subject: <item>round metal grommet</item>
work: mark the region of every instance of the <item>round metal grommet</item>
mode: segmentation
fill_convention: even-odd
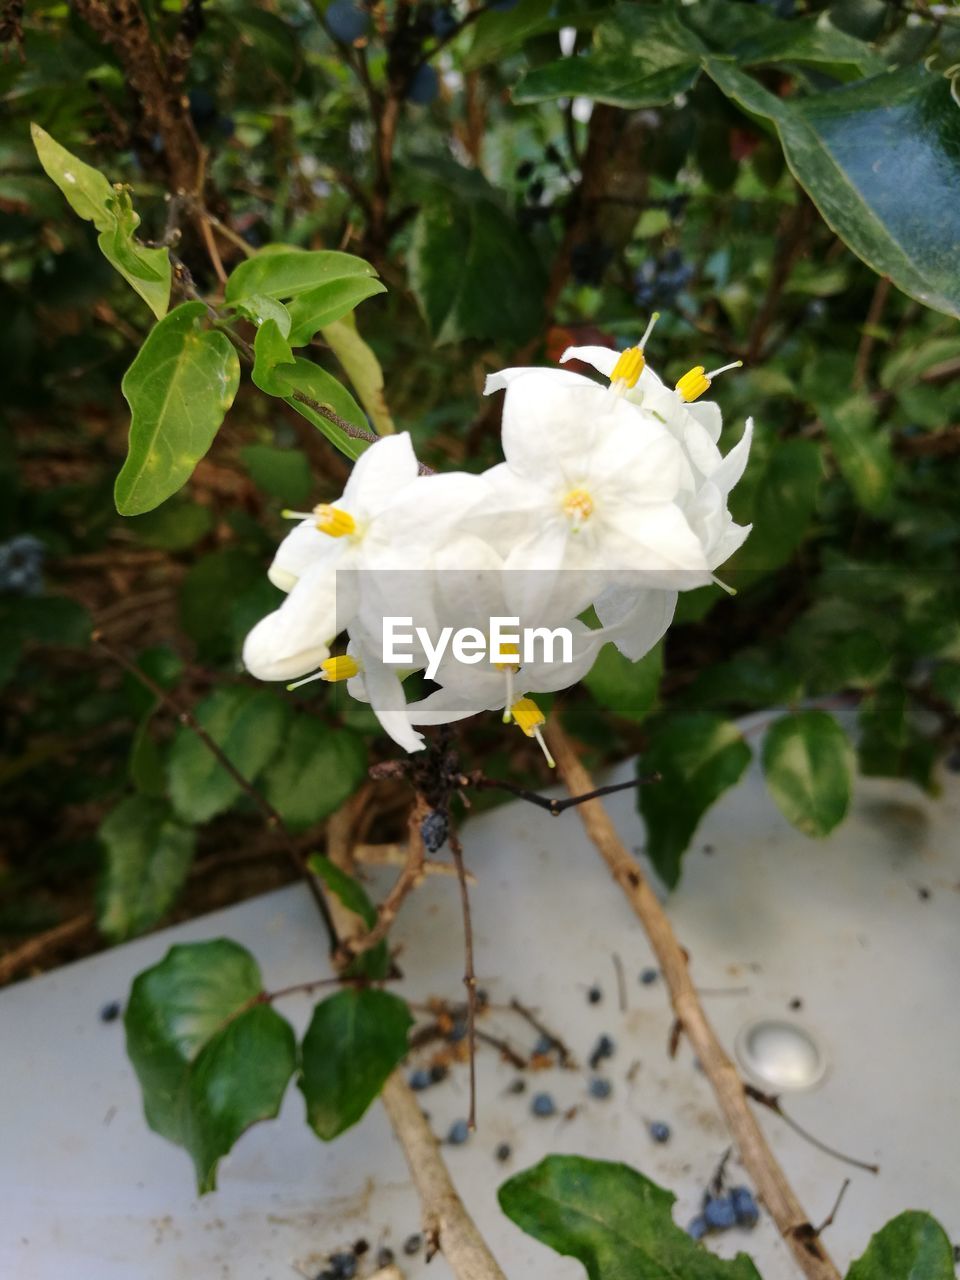
[[[736,1038],[736,1054],[745,1071],[759,1084],[778,1091],[811,1089],[823,1079],[827,1068],[826,1058],[817,1042],[805,1028],[796,1023],[780,1018],[767,1018],[753,1021],[742,1028]]]

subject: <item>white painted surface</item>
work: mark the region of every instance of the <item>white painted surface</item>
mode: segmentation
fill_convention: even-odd
[[[882,1165],[880,1177],[848,1169],[803,1142],[772,1116],[762,1120],[802,1200],[815,1220],[826,1215],[846,1174],[853,1181],[827,1242],[841,1265],[862,1252],[870,1233],[903,1208],[928,1208],[960,1240],[960,1084],[956,993],[960,984],[960,786],[948,775],[946,797],[933,804],[907,785],[861,781],[852,818],[826,843],[807,842],[780,818],[754,769],[707,817],[687,858],[685,878],[669,904],[677,932],[692,953],[695,981],[705,989],[747,986],[746,994],[705,994],[705,1005],[727,1046],[753,1017],[787,1014],[792,997],[804,1000],[796,1018],[818,1038],[830,1065],[818,1088],[783,1100],[799,1121],[834,1145]],[[134,975],[177,942],[229,935],[259,956],[268,989],[320,976],[326,969],[324,937],[307,891],[294,886],[119,948],[0,993],[0,1275],[5,1280],[286,1280],[320,1271],[328,1253],[361,1236],[396,1247],[418,1227],[418,1209],[400,1153],[378,1105],[352,1132],[327,1147],[306,1130],[300,1094],[291,1086],[280,1119],[251,1129],[221,1166],[219,1191],[196,1202],[188,1156],[145,1128],[136,1083],[124,1057],[122,1024],[99,1021],[101,1005],[124,996]],[[678,1194],[677,1221],[686,1222],[727,1142],[706,1082],[683,1044],[673,1064],[665,1055],[671,1020],[662,983],[642,987],[637,978],[652,956],[630,911],[583,836],[575,814],[558,819],[516,802],[468,823],[464,835],[468,861],[479,882],[473,891],[478,973],[495,1005],[517,996],[540,1011],[584,1062],[600,1032],[612,1034],[619,1048],[608,1069],[615,1093],[606,1103],[586,1098],[586,1072],[546,1071],[530,1083],[553,1093],[560,1109],[583,1103],[574,1120],[534,1120],[525,1097],[504,1092],[517,1074],[486,1048],[479,1057],[481,1130],[466,1147],[446,1150],[459,1187],[512,1279],[582,1280],[583,1269],[528,1239],[499,1213],[495,1192],[500,1179],[554,1150],[627,1161]],[[405,909],[398,930],[406,996],[461,998],[462,955],[456,881],[435,876]],[[793,1275],[787,1253],[766,1221],[752,1233],[733,1231],[710,1242],[724,1256],[746,1248],[767,1280]],[[467,1111],[466,1068],[456,1068],[450,1080],[422,1095],[440,1134]],[[537,1037],[512,1013],[495,1009],[482,1024],[528,1050]],[[640,845],[643,832],[628,795],[613,798],[610,808],[628,845]],[[629,1011],[619,1013],[612,952],[621,956],[628,977]],[[644,1125],[662,1118],[674,1129],[669,1145],[652,1145]],[[306,997],[290,997],[281,1007],[301,1029],[310,1011]],[[492,1150],[506,1139],[516,1153],[506,1168],[495,1163]],[[399,1261],[411,1278],[427,1274],[422,1256]],[[604,988],[603,1003],[589,1006],[585,990],[594,981]],[[428,1275],[450,1274],[438,1257]],[[381,893],[390,875],[378,873],[373,888]],[[631,1085],[626,1071],[641,1060]]]

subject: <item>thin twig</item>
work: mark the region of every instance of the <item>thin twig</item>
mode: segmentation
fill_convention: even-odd
[[[364,933],[345,939],[342,944],[343,959],[347,960],[369,950],[379,944],[385,938],[396,918],[400,908],[408,895],[422,881],[424,874],[425,848],[420,826],[429,809],[421,800],[414,807],[409,820],[409,836],[405,866],[378,910],[377,920],[371,928]]]
[[[123,653],[108,642],[100,631],[95,631],[91,638],[112,660],[141,684],[185,726],[193,732],[229,775],[260,811],[268,827],[280,835],[286,854],[299,875],[307,882],[327,929],[332,943],[336,936],[327,901],[316,879],[309,871],[306,860],[287,830],[279,813],[243,775],[191,712],[179,705],[169,692]]]
[[[619,1009],[621,1013],[626,1013],[628,1008],[627,999],[627,988],[623,963],[621,957],[616,953],[612,953],[612,960],[617,980]]]
[[[96,922],[92,911],[76,916],[32,937],[0,958],[0,986],[4,985],[20,972],[45,959],[48,955],[62,947],[78,941],[94,931]]]
[[[478,771],[461,777],[461,786],[483,790],[503,790],[552,814],[558,816],[567,810],[589,801],[660,781],[662,776],[657,773],[641,776],[631,781],[594,788],[585,794],[560,799],[542,795],[505,779],[490,778]]]
[[[815,1231],[818,1236],[828,1227],[832,1225],[835,1219],[847,1190],[850,1184],[850,1179],[846,1177],[839,1191],[835,1202],[829,1214]]]
[[[799,1136],[819,1150],[841,1162],[876,1175],[880,1173],[880,1166],[848,1155],[831,1146],[808,1131],[784,1111],[778,1095],[766,1093],[747,1083],[743,1086],[748,1097],[772,1111]]]
[[[469,1099],[468,1128],[474,1132],[476,1128],[476,980],[474,964],[473,932],[462,845],[457,834],[451,828],[448,839],[457,872],[460,893],[464,934],[465,968],[463,981],[467,991],[467,1027],[469,1062]]]
[[[881,277],[877,282],[863,327],[856,355],[852,382],[853,388],[860,389],[866,385],[871,355],[876,341],[876,329],[880,322],[891,287],[891,280],[887,277]]]
[[[559,1036],[548,1028],[530,1008],[514,997],[510,1002],[510,1008],[519,1014],[543,1037],[550,1042],[552,1047],[556,1049],[561,1065],[566,1068],[575,1068],[577,1064],[569,1048]]]
[[[707,1019],[692,982],[686,954],[677,939],[661,903],[620,838],[604,806],[595,799],[583,804],[577,809],[586,832],[632,906],[645,931],[667,985],[675,1018],[689,1039],[711,1085],[740,1155],[779,1231],[807,1280],[840,1280],[840,1274],[812,1230],[809,1219],[780,1166],[748,1104],[742,1080]],[[555,716],[547,727],[548,740],[562,778],[573,795],[593,790],[592,779],[579,760],[572,743]]]

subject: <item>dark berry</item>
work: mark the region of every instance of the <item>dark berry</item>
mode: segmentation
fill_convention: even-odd
[[[407,100],[413,104],[426,106],[433,102],[439,92],[439,81],[436,71],[427,63],[423,63],[418,67],[410,81],[406,93]]]
[[[726,1230],[736,1225],[737,1220],[732,1198],[727,1196],[709,1197],[704,1204],[703,1215],[708,1226],[714,1230]]]
[[[540,1056],[548,1055],[554,1049],[554,1041],[549,1035],[541,1035],[534,1047],[533,1054]]]
[[[459,24],[456,16],[451,9],[441,6],[434,10],[431,19],[431,25],[433,34],[442,39],[452,34]]]
[[[115,1021],[119,1016],[121,1012],[121,1005],[119,1001],[113,1001],[104,1005],[100,1011],[100,1018],[102,1022],[107,1023]]]
[[[602,1001],[603,995],[601,988],[598,986],[593,986],[588,990],[587,997],[589,1004],[597,1004]]]
[[[427,814],[421,823],[421,836],[428,852],[435,853],[441,849],[448,838],[449,826],[447,815],[439,810],[434,810]]]
[[[522,1078],[518,1078],[513,1081],[509,1087],[508,1092],[517,1095],[524,1093],[526,1091],[527,1085],[526,1081]]]
[[[432,1082],[430,1072],[424,1069],[416,1069],[409,1075],[408,1082],[410,1088],[416,1091],[421,1091],[429,1087]]]
[[[412,1256],[419,1252],[422,1245],[422,1236],[418,1233],[414,1233],[407,1237],[403,1245],[403,1253],[409,1256]]]
[[[350,44],[366,35],[370,25],[369,15],[349,0],[334,0],[327,9],[325,15],[326,25],[336,40]]]
[[[609,1097],[612,1091],[612,1084],[608,1079],[600,1077],[595,1077],[590,1080],[588,1088],[591,1096],[598,1099],[605,1099]]]
[[[759,1210],[755,1199],[752,1193],[747,1187],[738,1186],[731,1189],[729,1197],[732,1205],[736,1221],[740,1226],[751,1227],[756,1225],[759,1219]]]
[[[531,1102],[531,1111],[535,1116],[543,1118],[550,1117],[556,1113],[556,1106],[552,1096],[548,1093],[538,1093],[533,1098]]]
[[[640,980],[643,985],[650,985],[655,982],[659,976],[659,972],[656,968],[648,967],[641,971]]]
[[[352,1280],[357,1270],[357,1258],[353,1252],[338,1252],[330,1257],[330,1268],[338,1280]]]
[[[664,1144],[669,1141],[671,1134],[670,1127],[665,1123],[661,1121],[655,1121],[650,1123],[649,1128],[650,1137],[655,1143]]]
[[[468,1031],[468,1023],[464,1020],[456,1020],[447,1036],[448,1041],[452,1043],[456,1043],[463,1040],[466,1036]]]
[[[512,1153],[512,1149],[508,1143],[503,1142],[496,1147],[495,1154],[497,1161],[502,1163],[507,1161],[510,1157]]]
[[[516,178],[522,181],[526,181],[531,178],[535,170],[534,162],[530,160],[524,160],[516,167],[515,174]]]
[[[700,1240],[705,1236],[708,1230],[708,1225],[703,1215],[698,1215],[691,1220],[686,1229],[688,1236],[695,1240]]]
[[[461,1145],[467,1142],[470,1136],[470,1132],[468,1124],[466,1120],[458,1120],[453,1124],[448,1132],[447,1141],[453,1145]]]
[[[353,1245],[353,1252],[358,1257],[364,1256],[369,1250],[370,1246],[367,1240],[363,1238],[359,1238]]]
[[[544,153],[544,157],[546,161],[554,165],[563,166],[563,162],[561,152],[555,144],[551,143],[546,146]]]
[[[449,1073],[448,1067],[442,1064],[434,1064],[429,1071],[430,1081],[435,1084],[444,1081]]]
[[[590,1056],[589,1061],[591,1068],[596,1069],[600,1062],[613,1056],[615,1049],[615,1042],[607,1035],[605,1034],[600,1036]]]

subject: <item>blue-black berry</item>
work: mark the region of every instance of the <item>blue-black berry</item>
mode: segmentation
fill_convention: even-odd
[[[418,1233],[414,1233],[407,1237],[403,1245],[403,1252],[408,1256],[413,1256],[418,1252],[422,1246],[422,1236]]]
[[[590,1080],[588,1088],[591,1096],[598,1099],[606,1099],[611,1095],[612,1089],[612,1084],[608,1079],[600,1077],[595,1077]]]
[[[531,1111],[533,1115],[542,1118],[550,1117],[556,1113],[556,1106],[552,1096],[548,1093],[543,1092],[535,1095],[531,1102]]]
[[[103,1006],[100,1011],[100,1018],[102,1022],[107,1023],[115,1021],[119,1016],[121,1012],[121,1005],[119,1001],[111,1001]]]
[[[369,15],[349,0],[334,0],[327,9],[325,15],[326,24],[332,35],[338,40],[344,43],[352,43],[366,35],[370,25]]]
[[[425,847],[429,853],[436,853],[442,848],[448,838],[449,826],[447,815],[440,810],[433,810],[422,820],[420,830]]]
[[[497,1145],[495,1152],[495,1156],[498,1162],[506,1162],[510,1157],[512,1153],[512,1149],[508,1143],[504,1142]]]
[[[600,1036],[589,1058],[589,1065],[595,1070],[603,1060],[612,1057],[615,1051],[615,1043],[609,1035],[604,1034]]]
[[[687,1226],[686,1231],[688,1235],[695,1240],[700,1240],[705,1236],[708,1230],[708,1225],[704,1216],[701,1214],[693,1218]]]
[[[656,982],[659,976],[659,972],[656,968],[648,967],[643,970],[640,975],[640,980],[643,985],[650,985]]]
[[[357,1267],[357,1258],[353,1252],[338,1252],[330,1257],[329,1261],[331,1270],[338,1280],[351,1280],[356,1275]]]
[[[726,1230],[736,1225],[737,1220],[732,1197],[728,1196],[708,1197],[704,1204],[703,1213],[704,1219],[709,1227],[714,1230]]]
[[[416,70],[407,87],[406,97],[408,101],[417,105],[429,105],[437,96],[439,89],[439,80],[436,72],[430,64],[424,62]]]
[[[408,1083],[410,1088],[416,1091],[421,1091],[429,1087],[432,1082],[429,1071],[422,1068],[412,1071],[408,1079]]]
[[[461,1145],[467,1142],[470,1136],[470,1132],[468,1124],[466,1120],[458,1120],[450,1127],[447,1137],[447,1141],[453,1145]]]
[[[554,1047],[554,1040],[549,1036],[545,1035],[541,1035],[534,1047],[533,1051],[535,1055],[542,1056],[550,1054]]]
[[[595,985],[588,990],[587,997],[589,1004],[597,1004],[601,1002],[603,998],[603,994],[602,990],[599,986]]]
[[[432,11],[431,24],[433,34],[442,39],[450,35],[458,26],[458,19],[452,10],[444,6],[439,6]]]
[[[430,1081],[434,1084],[439,1083],[446,1079],[449,1072],[448,1066],[442,1064],[434,1064],[429,1070]]]
[[[670,1128],[665,1122],[659,1121],[654,1121],[649,1124],[649,1133],[652,1140],[659,1144],[664,1144],[669,1141],[671,1134]]]
[[[731,1189],[729,1197],[731,1201],[737,1224],[746,1227],[752,1227],[756,1225],[759,1219],[759,1210],[755,1199],[752,1193],[747,1187],[738,1186]]]

